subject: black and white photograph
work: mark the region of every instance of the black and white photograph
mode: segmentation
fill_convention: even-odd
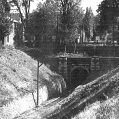
[[[119,119],[119,0],[0,0],[0,119]]]

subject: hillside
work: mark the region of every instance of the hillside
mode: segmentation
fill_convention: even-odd
[[[5,49],[0,49],[0,109],[0,118],[3,119],[10,119],[18,115],[24,111],[26,111],[29,107],[27,108],[27,107],[30,103],[28,101],[27,96],[29,97],[29,101],[34,102],[34,105],[30,106],[30,107],[31,108],[35,107],[36,101],[36,94],[37,68],[37,61],[34,60],[29,56],[23,52],[22,51],[11,48],[3,48]],[[66,88],[66,86],[65,82],[61,76],[53,72],[49,69],[43,64],[39,69],[39,103],[41,103],[51,98],[59,96]],[[17,107],[27,102],[28,104],[27,103],[25,109],[20,109],[25,107]],[[13,115],[12,112],[12,111],[16,111]],[[25,100],[26,102],[24,102],[24,98]],[[20,102],[21,101],[21,104],[19,104]],[[18,110],[18,113],[17,111],[15,110]],[[9,112],[9,113],[7,112],[8,110]]]
[[[119,119],[119,112],[118,114],[119,108],[119,94],[117,95],[115,95],[111,98],[110,98],[103,102],[97,101],[95,103],[91,104],[88,105],[83,111],[71,118],[72,119]]]
[[[119,68],[115,69],[113,69],[113,70],[105,74],[91,82],[85,85],[81,85],[76,88],[73,92],[66,97],[54,99],[47,101],[38,108],[35,108],[31,110],[25,112],[19,116],[13,119],[97,119],[98,117],[101,119],[118,119],[118,117],[116,118],[109,118],[113,115],[109,115],[113,113],[114,114],[113,117],[119,116],[117,115],[116,115],[112,112],[116,112],[117,114],[118,110],[118,106],[119,84]],[[113,109],[115,111],[111,112]],[[105,116],[107,118],[102,118]],[[107,115],[108,111],[111,111],[108,113]]]

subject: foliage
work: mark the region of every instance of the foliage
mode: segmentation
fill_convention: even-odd
[[[11,23],[10,19],[4,18],[0,18],[0,36],[4,36],[4,37],[8,35],[10,31],[9,27],[10,28],[11,27]]]
[[[39,4],[37,8],[37,10],[30,14],[29,20],[28,23],[28,31],[31,35],[35,36],[35,41],[37,44],[42,41],[51,40],[51,37],[55,34],[54,31],[56,29],[57,25],[57,12],[56,14],[57,7],[57,3],[56,3],[53,1],[49,1],[47,0],[43,5]]]
[[[0,14],[2,14],[6,12],[6,13],[10,11],[10,7],[7,1],[8,0],[0,0]]]
[[[34,1],[32,0],[9,0],[9,4],[10,3],[12,7],[16,7],[20,15],[21,20],[24,31],[24,32],[23,36],[24,34],[23,39],[24,37],[23,41],[24,39],[25,41],[25,36],[27,36],[27,31],[26,31],[28,23],[28,20],[30,12],[31,1]]]
[[[119,1],[117,0],[103,0],[99,6],[97,11],[99,16],[99,19],[100,31],[105,32],[103,31],[108,30],[108,28],[114,24],[117,24],[118,21],[117,21],[119,14]]]
[[[97,16],[94,16],[93,21],[93,35],[92,39],[94,42],[96,35],[100,35],[99,28],[99,15],[95,15]]]
[[[89,39],[91,37],[93,37],[93,33],[94,21],[94,17],[91,7],[89,9],[87,6],[86,11],[86,12],[83,19],[83,29],[84,29],[86,33],[86,37]]]
[[[6,36],[10,33],[11,27],[11,22],[9,18],[7,18],[7,14],[9,13],[10,9],[9,5],[7,1],[8,0],[1,0],[0,3],[0,39],[2,42],[3,45],[4,43],[4,37]]]
[[[71,36],[76,33],[77,26],[80,27],[78,26],[79,24],[77,23],[80,22],[80,18],[79,21],[76,19],[80,17],[75,16],[77,15],[80,16],[78,15],[82,16],[81,15],[80,13],[79,15],[77,14],[82,12],[80,10],[82,9],[79,7],[79,3],[82,1],[80,0],[77,2],[75,2],[71,0],[61,0],[61,25],[60,23],[61,30],[60,28],[62,36],[62,40],[64,43],[69,42],[71,41],[69,40],[73,40],[73,36]],[[75,33],[74,32],[75,30]]]
[[[81,2],[75,2],[71,0],[70,0],[66,2],[65,0],[64,1],[58,0],[46,0],[46,1],[43,5],[39,3],[39,4],[36,11],[35,11],[31,14],[30,15],[28,25],[28,30],[29,34],[35,36],[34,39],[35,44],[43,44],[40,42],[44,41],[46,45],[46,42],[56,46],[58,49],[57,45],[57,43],[59,47],[59,43],[63,42],[68,43],[73,41],[73,43],[78,36],[78,34],[81,28],[80,27],[82,23],[83,15],[83,11],[80,7],[79,3]],[[54,40],[57,42],[51,42],[53,41],[52,36],[54,36]]]
[[[30,15],[28,25],[28,31],[30,34],[35,36],[35,40],[37,41],[35,41],[36,43],[39,39],[40,38],[45,35],[46,32],[48,27],[48,18],[50,17],[50,13],[49,15],[47,11],[45,11],[42,7],[39,11],[35,11]]]
[[[16,24],[15,25],[15,29],[14,34],[15,32],[14,40],[14,44],[15,48],[23,47],[21,46],[24,44],[22,38],[23,33],[23,29],[22,24],[18,23]]]

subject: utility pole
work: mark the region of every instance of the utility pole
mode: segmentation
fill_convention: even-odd
[[[39,105],[39,59],[38,61],[37,64],[38,62],[37,73],[37,103],[36,107],[40,106]]]
[[[39,105],[39,69],[43,64],[42,62],[39,66],[40,61],[39,63],[39,59],[37,62],[38,63],[37,66],[37,100],[36,107],[40,106]]]

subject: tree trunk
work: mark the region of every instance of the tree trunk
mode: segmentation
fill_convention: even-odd
[[[76,43],[74,43],[74,55],[76,52]]]
[[[22,39],[24,43],[25,40],[25,28],[23,26],[23,36]]]
[[[65,43],[65,54],[67,52],[66,45]]]

